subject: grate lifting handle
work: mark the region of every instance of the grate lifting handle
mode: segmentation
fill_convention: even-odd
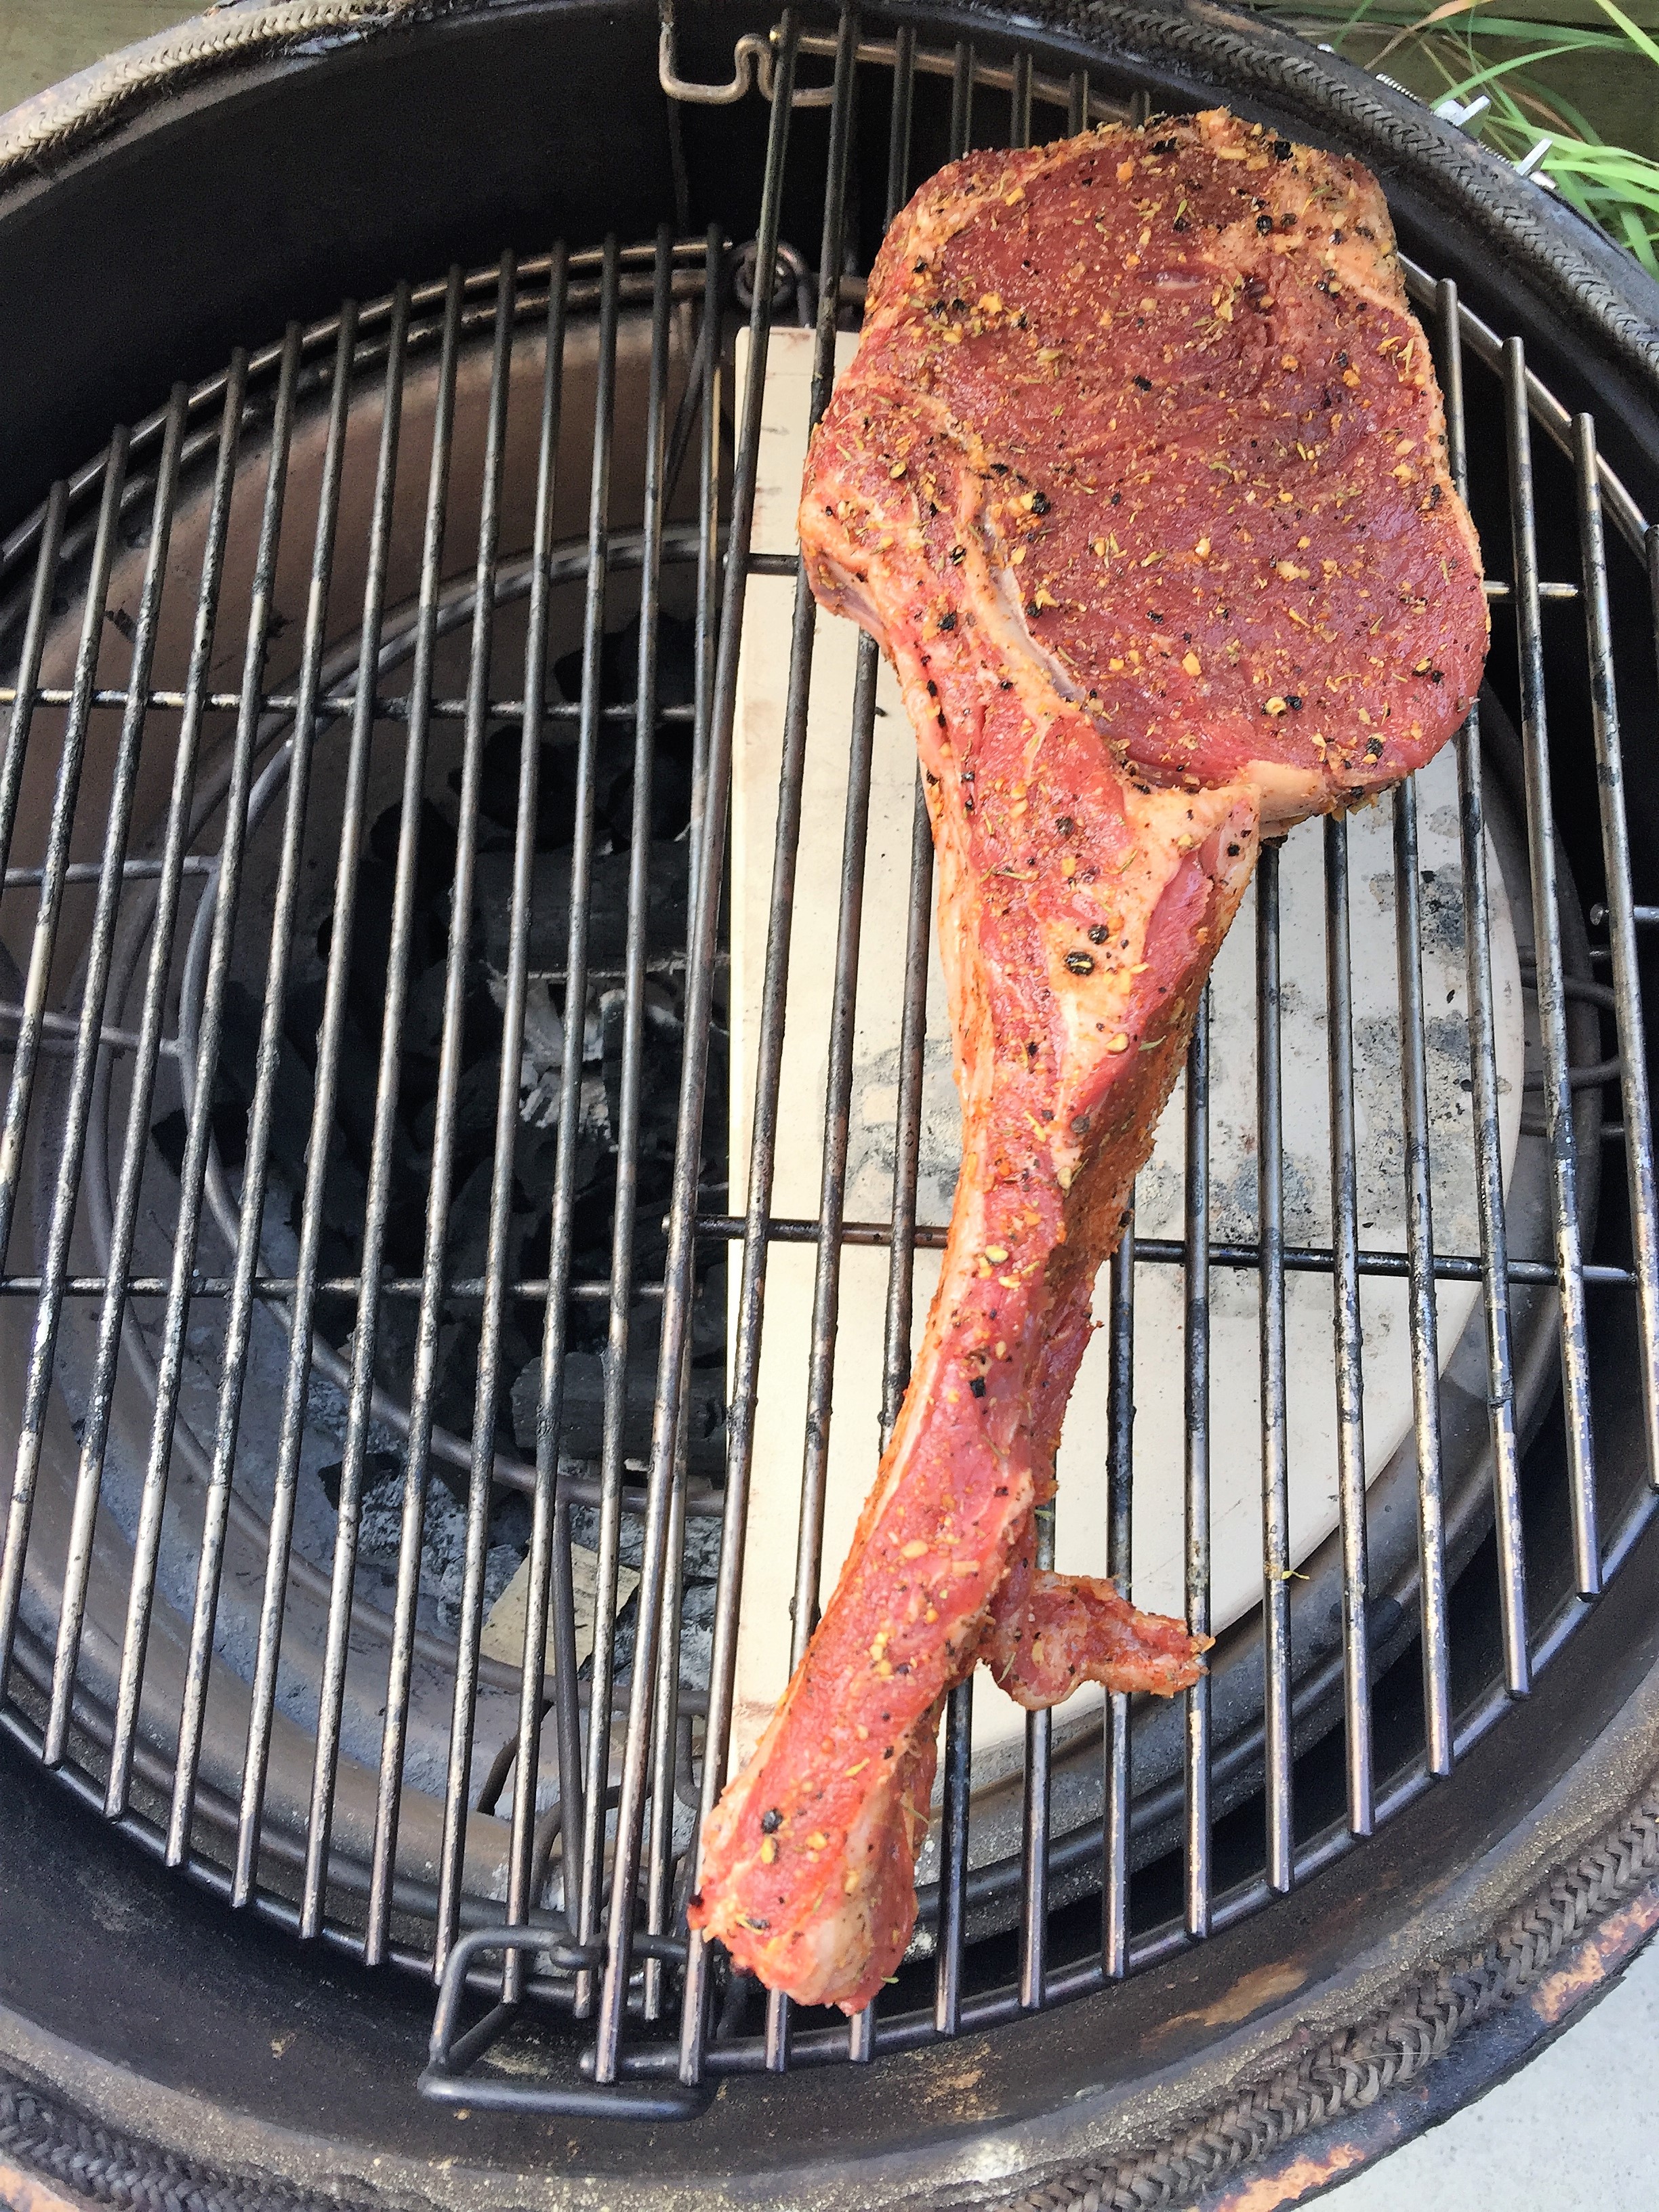
[[[678,69],[673,0],[659,0],[659,79],[660,87],[667,97],[680,103],[711,106],[733,105],[744,99],[756,85],[769,104],[773,100],[775,87],[775,53],[771,39],[754,33],[744,33],[734,45],[732,79],[720,86],[682,78]],[[791,99],[791,107],[830,106],[834,97],[833,86],[794,88]]]
[[[419,2093],[428,2100],[471,2109],[505,2108],[518,2113],[544,2112],[578,2118],[673,2120],[691,2118],[712,2100],[713,2088],[667,2081],[647,2084],[527,2083],[515,2077],[471,2075],[468,2070],[514,2024],[520,2008],[497,2002],[468,2028],[459,2028],[460,2011],[474,1958],[482,1952],[547,1951],[557,1940],[546,1926],[490,1926],[470,1930],[453,1945],[447,1960],[436,2006],[427,2067],[419,2078]],[[649,1939],[636,1934],[633,1948],[642,1951]]]

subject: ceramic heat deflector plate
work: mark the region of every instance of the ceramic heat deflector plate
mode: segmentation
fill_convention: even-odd
[[[772,1212],[783,1218],[817,1215],[858,631],[820,610],[816,619]],[[751,1749],[788,1677],[817,1247],[775,1242],[769,1246],[738,1644],[732,1771]],[[890,1216],[915,766],[914,739],[886,663],[878,689],[858,978],[846,1207],[849,1222]],[[795,582],[756,574],[749,582],[738,683],[732,818],[732,1206],[741,1212],[746,1188]],[[1449,746],[1418,779],[1433,1218],[1439,1250],[1478,1251],[1456,771]],[[1353,1036],[1361,1245],[1404,1251],[1403,1137],[1392,823],[1387,801],[1349,817]],[[1331,1237],[1324,875],[1321,826],[1315,821],[1285,841],[1280,868],[1284,1178],[1287,1243],[1328,1248]],[[1212,1271],[1211,1607],[1218,1633],[1261,1604],[1263,1589],[1258,1291],[1252,1271]],[[1142,1607],[1183,1610],[1183,1285],[1179,1266],[1139,1263],[1135,1281],[1133,1596]],[[832,1589],[877,1465],[889,1250],[842,1246],[820,1594]],[[1218,956],[1211,982],[1212,1239],[1250,1242],[1256,1234],[1255,925],[1252,891]],[[1292,1271],[1286,1285],[1291,1558],[1303,1560],[1332,1532],[1339,1515],[1331,1278]],[[1107,1572],[1107,1340],[1098,1331],[1082,1366],[1059,1452],[1054,1557],[1062,1570]],[[809,415],[812,333],[775,328],[769,345],[753,548],[792,555]],[[1406,1282],[1368,1275],[1362,1282],[1366,1474],[1375,1480],[1412,1428]],[[924,1226],[947,1223],[960,1151],[945,988],[934,955],[929,970],[919,1211]],[[1491,944],[1504,1183],[1509,1183],[1519,1135],[1525,1033],[1517,945],[1498,854],[1488,841]],[[1135,1193],[1139,1240],[1182,1237],[1184,1096],[1177,1085]],[[975,1790],[1008,1775],[1024,1756],[1025,1717],[981,1670],[975,1680],[972,1745]],[[1455,1353],[1480,1291],[1478,1283],[1439,1279],[1436,1291],[1443,1370]],[[1087,1685],[1054,1712],[1055,1745],[1099,1723],[1100,1692]],[[939,1267],[937,1250],[916,1253],[913,1341],[919,1342]],[[738,338],[738,392],[746,365],[747,332]],[[857,341],[837,339],[838,374]]]

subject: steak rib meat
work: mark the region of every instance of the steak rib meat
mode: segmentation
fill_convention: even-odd
[[[1215,112],[958,161],[927,184],[892,228],[870,279],[862,342],[812,439],[799,526],[815,592],[877,637],[894,665],[919,744],[939,865],[939,930],[962,1103],[963,1158],[942,1272],[907,1397],[836,1589],[770,1724],[707,1824],[691,1918],[765,1983],[802,2002],[861,2008],[896,1968],[913,1929],[915,1857],[927,1828],[941,1699],[978,1660],[1028,1708],[1055,1704],[1084,1680],[1170,1694],[1196,1679],[1204,1639],[1126,1605],[1111,1585],[1037,1565],[1033,1510],[1051,1493],[1062,1416],[1091,1329],[1091,1297],[1186,1048],[1196,1001],[1267,834],[1374,795],[1425,763],[1463,720],[1479,684],[1488,630],[1477,539],[1446,470],[1442,409],[1424,336],[1409,311],[1381,190],[1365,170]]]

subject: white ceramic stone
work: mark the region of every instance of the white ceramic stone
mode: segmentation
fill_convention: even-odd
[[[819,1211],[823,1115],[857,631],[822,612],[817,621],[783,1061],[775,1215],[810,1218]],[[774,1243],[769,1253],[738,1656],[734,1763],[763,1727],[788,1673],[816,1247]],[[915,769],[914,742],[884,663],[878,690],[861,937],[847,1218],[884,1221],[890,1214]],[[732,823],[732,1210],[744,1203],[794,582],[756,575],[750,580],[739,677]],[[1418,779],[1436,1249],[1477,1253],[1455,769],[1449,750]],[[1402,1125],[1391,811],[1387,802],[1350,817],[1349,863],[1361,1243],[1403,1251]],[[1280,863],[1285,1236],[1292,1245],[1330,1243],[1322,830],[1310,823],[1286,840]],[[1254,1273],[1212,1269],[1212,1619],[1218,1630],[1260,1602],[1262,1585],[1258,1297]],[[1184,1441],[1182,1269],[1145,1262],[1136,1271],[1133,1595],[1144,1607],[1181,1611]],[[1252,894],[1218,957],[1212,983],[1212,1240],[1251,1242],[1255,1235],[1255,924]],[[821,1590],[829,1594],[876,1468],[888,1251],[843,1247]],[[1337,1522],[1331,1280],[1324,1274],[1291,1273],[1286,1299],[1291,1558],[1305,1558]],[[753,546],[793,553],[809,397],[811,333],[777,329],[770,340]],[[1099,1336],[1085,1358],[1059,1460],[1056,1562],[1078,1571],[1105,1572],[1107,1345]],[[1366,1469],[1378,1473],[1408,1431],[1413,1416],[1403,1282],[1368,1278],[1363,1285]],[[935,963],[929,986],[920,1218],[945,1223],[957,1164],[958,1124],[942,983]],[[1522,1087],[1522,1010],[1515,939],[1496,854],[1487,848],[1505,1176],[1516,1148]],[[1146,1239],[1181,1237],[1184,1104],[1178,1086],[1137,1188],[1137,1232]],[[976,1780],[1004,1769],[1022,1753],[1024,1717],[981,1674],[973,1707]],[[1441,1281],[1437,1291],[1441,1357],[1449,1358],[1474,1308],[1478,1285]],[[939,1267],[936,1252],[916,1255],[915,1328],[919,1337]],[[1086,1720],[1098,1692],[1084,1690],[1056,1717],[1064,1733]],[[733,1313],[741,1248],[730,1254]]]

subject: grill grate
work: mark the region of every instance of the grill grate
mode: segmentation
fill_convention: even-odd
[[[884,122],[890,218],[908,195],[918,148],[1016,143],[1118,113],[1081,75],[1040,75],[1030,54],[866,38],[848,11],[832,37],[786,15],[770,42],[745,42],[735,98],[757,64],[771,102],[758,234],[515,259],[401,287],[251,355],[125,432],[1,548],[0,933],[15,967],[0,1146],[0,1386],[19,1438],[0,1564],[0,1692],[10,1734],[154,1851],[304,1936],[441,1978],[428,2092],[465,2104],[672,2116],[713,2076],[872,2058],[1097,1989],[1236,1922],[1349,1849],[1431,1786],[1529,1691],[1653,1510],[1598,1478],[1590,1292],[1635,1334],[1647,1468],[1659,1477],[1659,1249],[1612,594],[1638,580],[1659,608],[1659,547],[1594,439],[1454,290],[1410,269],[1446,392],[1454,474],[1473,477],[1517,706],[1539,1243],[1508,1218],[1492,945],[1501,707],[1491,695],[1455,743],[1476,1250],[1443,1251],[1436,1237],[1419,799],[1392,799],[1403,1249],[1365,1240],[1358,1110],[1349,825],[1322,836],[1330,1152],[1329,1242],[1296,1241],[1285,1176],[1281,855],[1263,854],[1255,889],[1255,1235],[1230,1237],[1210,1148],[1215,1077],[1207,996],[1184,1079],[1182,1235],[1131,1229],[1109,1272],[1106,1565],[1130,1589],[1136,1294],[1146,1270],[1180,1268],[1185,1437],[1183,1578],[1191,1626],[1212,1626],[1212,1290],[1243,1275],[1257,1289],[1263,1601],[1232,1636],[1249,1693],[1243,1722],[1218,1669],[1173,1714],[1166,1755],[1117,1695],[1104,1703],[1091,1811],[1062,1815],[1051,1716],[1029,1717],[1016,1851],[976,1856],[971,1680],[945,1718],[936,1876],[902,1984],[850,2024],[794,2020],[778,1997],[750,2024],[747,1991],[686,1935],[696,1830],[730,1753],[769,1254],[815,1245],[792,1658],[815,1618],[823,1566],[842,1252],[889,1251],[880,1404],[884,1437],[897,1415],[914,1325],[913,1263],[944,1239],[921,1218],[932,849],[918,784],[904,915],[891,1208],[849,1218],[849,1127],[877,710],[878,654],[861,640],[853,707],[821,1153],[811,1218],[775,1212],[815,610],[794,558],[753,550],[766,363],[775,314],[816,295],[811,414],[827,400],[842,316],[857,302],[854,180],[869,131]],[[753,576],[794,582],[750,1150],[723,1211],[728,816],[740,654]],[[1285,1310],[1291,1278],[1328,1277],[1336,1407],[1335,1627],[1299,1673]],[[1361,1285],[1403,1285],[1412,1407],[1408,1618],[1385,1620],[1368,1507]],[[1476,1286],[1480,1317],[1483,1505],[1452,1480],[1437,1284]],[[1549,713],[1594,742],[1601,868],[1588,940],[1557,826]],[[573,2016],[566,2073],[473,2072],[528,1996]],[[1577,577],[1541,575],[1533,436],[1577,525]],[[809,161],[823,210],[819,286],[780,235]],[[696,1378],[726,1360],[724,1271],[735,1273],[724,1442],[711,1455]],[[1534,1476],[1524,1447],[1559,1370],[1559,1470]],[[735,283],[752,284],[747,378],[726,401]],[[598,1370],[597,1449],[574,1451],[574,1375]],[[334,1266],[343,1145],[361,1140],[349,1246]],[[488,885],[506,884],[505,966],[485,975]],[[517,1567],[512,1662],[490,1655],[506,1569]],[[1472,1577],[1492,1585],[1492,1636],[1460,1628]],[[1602,1145],[1624,1158],[1626,1218],[1601,1200]],[[665,681],[671,635],[689,640],[683,698]]]

